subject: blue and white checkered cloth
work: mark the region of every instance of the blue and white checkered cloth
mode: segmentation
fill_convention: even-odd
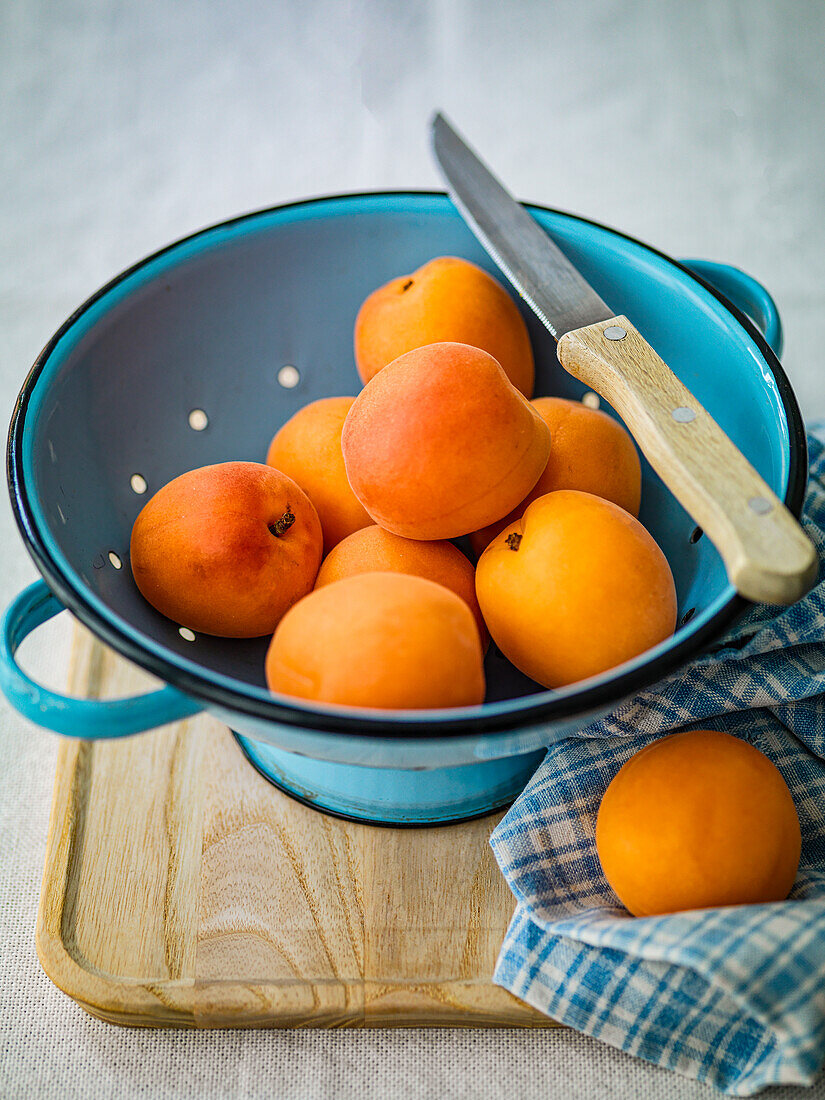
[[[518,903],[497,963],[494,981],[555,1019],[635,1055],[740,1096],[750,1096],[772,1083],[810,1083],[825,1057],[825,570],[821,567],[818,587],[790,609],[755,607],[713,650],[574,736],[552,746],[534,778],[491,836],[494,853]],[[616,899],[602,873],[595,846],[595,823],[601,796],[620,766],[644,745],[676,728],[717,728],[742,737],[768,755],[780,769],[795,800],[803,836],[801,864],[788,902],[695,911],[660,917],[631,918]],[[825,432],[809,436],[810,474],[803,522],[825,560]]]

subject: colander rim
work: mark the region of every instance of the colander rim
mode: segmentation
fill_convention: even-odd
[[[362,710],[353,713],[294,705],[273,697],[271,701],[244,693],[242,680],[237,689],[212,681],[209,671],[191,672],[148,650],[117,625],[98,612],[86,599],[82,587],[55,561],[35,523],[24,478],[22,444],[26,412],[40,376],[57,344],[93,305],[136,272],[170,252],[209,233],[287,210],[341,200],[388,198],[449,198],[443,190],[392,189],[325,194],[260,208],[206,226],[164,245],[119,273],[82,302],[59,327],[37,357],[24,382],[14,406],[7,442],[7,477],[14,517],[27,549],[54,594],[77,619],[120,654],[158,678],[202,702],[257,720],[270,721],[315,731],[355,735],[367,739],[459,738],[474,735],[505,733],[541,722],[568,721],[615,706],[675,670],[701,651],[752,604],[734,592],[708,620],[668,648],[614,676],[606,676],[564,694],[541,693],[533,705],[522,697],[514,710],[488,714],[481,707],[451,716],[405,711],[391,717]],[[807,444],[803,420],[793,389],[777,357],[755,325],[739,308],[689,267],[638,238],[595,220],[565,210],[529,202],[527,208],[577,221],[636,245],[675,268],[712,295],[754,341],[774,378],[789,430],[789,464],[784,503],[795,516],[800,516],[807,480]]]

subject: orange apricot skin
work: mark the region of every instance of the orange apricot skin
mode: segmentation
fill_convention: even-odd
[[[649,649],[673,633],[678,606],[672,574],[664,554],[640,522],[619,506],[593,495],[572,490],[561,490],[542,496],[528,506],[522,518],[497,535],[478,560],[475,589],[489,633],[506,657],[520,670],[545,687],[557,688],[603,673]]]
[[[440,584],[407,574],[376,572],[355,575],[315,590],[287,612],[275,632],[266,657],[266,681],[274,693],[332,705],[388,709],[449,708],[482,704],[485,691],[481,644],[476,623],[465,601]]]
[[[321,565],[315,584],[316,589],[354,575],[370,572],[397,572],[422,577],[440,584],[454,592],[467,603],[476,621],[484,647],[489,640],[475,592],[475,568],[463,552],[449,541],[439,540],[426,542],[407,539],[387,531],[376,525],[370,525],[355,532],[342,541],[330,552]]]
[[[322,537],[319,519],[309,499],[291,479],[266,465],[248,462],[230,462],[198,468],[181,475],[156,492],[139,513],[132,530],[129,558],[134,579],[143,597],[166,617],[196,632],[225,637],[255,637],[270,634],[289,607],[311,590],[321,561]],[[290,513],[294,518],[279,536],[269,529]]]
[[[599,809],[596,832],[597,850],[606,878],[625,907],[637,917],[704,908],[780,901],[789,896],[800,860],[801,832],[793,799],[778,769],[763,753],[745,741],[719,731],[701,730],[677,733],[653,742],[627,761],[608,786]]]
[[[531,490],[546,463],[550,447],[550,429],[529,402],[512,386],[496,360],[480,349],[457,343],[437,343],[408,352],[376,374],[356,399],[343,426],[342,447],[347,476],[357,498],[377,524],[404,537],[423,540],[450,539],[471,532],[507,514]]]
[[[363,303],[356,318],[354,338],[355,359],[360,376],[365,383],[399,356],[418,347],[444,341],[468,344],[485,350],[498,361],[514,386],[529,399],[534,386],[534,358],[525,322],[514,300],[495,279],[473,263],[454,257],[440,257],[430,261],[411,274],[400,276],[374,291]]]
[[[641,467],[638,453],[632,438],[623,425],[603,411],[587,407],[580,402],[557,397],[534,398],[532,404],[547,423],[551,434],[551,448],[547,464],[533,489],[509,516],[469,536],[475,553],[480,554],[498,533],[519,518],[530,503],[546,493],[562,489],[573,489],[590,493],[613,502],[638,517],[641,497]]]
[[[328,553],[336,544],[353,532],[371,523],[371,519],[353,493],[346,476],[341,448],[341,434],[344,422],[354,400],[350,397],[331,397],[315,401],[296,412],[277,432],[270,443],[266,463],[293,479],[305,492],[316,508],[324,536],[324,553]]]

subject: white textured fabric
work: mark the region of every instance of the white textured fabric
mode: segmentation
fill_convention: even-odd
[[[655,4],[626,0],[404,0],[238,0],[230,5],[181,0],[6,0],[0,8],[0,411],[7,421],[18,387],[41,346],[74,306],[120,269],[167,241],[234,213],[311,194],[390,187],[440,187],[427,150],[425,122],[432,107],[443,106],[521,196],[602,219],[677,255],[724,260],[750,271],[775,293],[786,325],[786,365],[808,419],[825,416],[821,331],[825,310],[825,72],[825,7],[810,0],[662,0]],[[713,1093],[575,1034],[470,1031],[177,1033],[120,1030],[91,1019],[51,985],[37,965],[33,937],[56,748],[56,739],[19,721],[3,703],[0,713],[0,1098],[240,1096],[484,1098],[703,1097]],[[19,541],[4,494],[0,505],[1,603],[36,575]],[[65,679],[68,631],[59,622],[40,631],[29,647],[31,667],[54,685]],[[781,1096],[825,1097],[825,1082],[808,1091],[786,1089]]]

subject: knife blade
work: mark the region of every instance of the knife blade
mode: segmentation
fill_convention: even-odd
[[[430,124],[433,149],[454,203],[478,239],[557,341],[557,355],[563,368],[609,401],[622,418],[655,470],[719,550],[730,580],[741,594],[756,602],[788,604],[797,601],[812,585],[819,570],[815,547],[789,511],[706,410],[686,388],[625,315],[613,313],[556,244],[509,193],[439,111]]]
[[[567,332],[613,317],[616,312],[609,308],[531,215],[517,202],[440,113],[436,113],[432,122],[431,132],[433,151],[447,182],[451,198],[484,247],[557,341]]]

